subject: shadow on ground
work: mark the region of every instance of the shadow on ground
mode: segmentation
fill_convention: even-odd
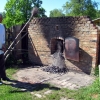
[[[15,88],[21,89],[19,90],[14,90],[12,91],[11,89],[10,93],[23,92],[25,92],[30,91],[28,92],[39,91],[45,89],[45,88],[53,90],[60,90],[60,88],[53,86],[50,85],[46,83],[33,83],[23,82],[15,80],[11,80],[11,82],[9,83],[4,83],[5,85],[9,85]]]

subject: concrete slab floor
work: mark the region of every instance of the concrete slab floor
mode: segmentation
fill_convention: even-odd
[[[34,68],[32,65],[31,67],[25,68],[20,69],[19,71],[15,73],[13,77],[15,77],[13,78],[21,82],[25,82],[34,84],[37,83],[49,83],[57,87],[62,88],[64,88],[73,89],[71,90],[75,89],[79,89],[79,88],[87,86],[91,84],[91,82],[92,84],[95,78],[94,76],[91,76],[81,72],[81,73],[70,71],[64,74],[65,73],[60,74],[54,73],[55,74],[47,72],[46,72],[42,70],[42,67]]]

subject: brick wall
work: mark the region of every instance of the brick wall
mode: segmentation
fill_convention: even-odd
[[[79,57],[80,61],[78,62],[70,60],[69,60],[65,58],[66,64],[67,67],[71,70],[75,70],[82,71],[89,74],[93,72],[92,71],[93,68],[94,70],[98,63],[98,57],[99,39],[99,34],[100,32],[98,30],[91,21],[90,18],[89,18],[85,16],[82,16],[78,17],[65,17],[47,18],[33,18],[30,23],[29,26],[28,30],[29,32],[29,42],[28,40],[29,57],[30,61],[35,64],[39,64],[48,65],[50,62],[50,58],[51,52],[50,47],[51,39],[54,38],[59,38],[59,37],[63,40],[67,37],[71,36],[75,37],[79,39]]]

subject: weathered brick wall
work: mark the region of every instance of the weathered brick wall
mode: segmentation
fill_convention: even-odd
[[[78,62],[66,59],[66,65],[69,69],[74,70],[79,70],[90,74],[93,71],[91,70],[97,66],[98,56],[99,33],[100,33],[92,23],[90,19],[89,18],[85,16],[80,16],[82,17],[66,17],[48,18],[33,18],[32,21],[31,21],[28,29],[29,33],[29,39],[28,43],[29,53],[29,57],[30,61],[37,64],[41,64],[48,65],[50,62],[50,56],[51,52],[50,47],[50,42],[52,38],[57,37],[61,37],[64,39],[69,36],[71,36],[75,37],[79,39],[79,46],[80,50],[79,53],[80,53],[79,57],[80,61]]]

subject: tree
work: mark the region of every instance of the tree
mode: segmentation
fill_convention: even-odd
[[[60,9],[53,9],[55,10],[51,10],[50,13],[50,17],[61,17],[66,15],[61,11],[63,10]]]
[[[5,17],[5,12],[0,12],[0,15],[1,13],[4,19]]]
[[[99,18],[100,18],[100,10],[97,10],[97,12],[96,17]]]
[[[39,13],[38,17],[47,17],[45,14],[46,11],[45,10],[41,5],[43,2],[40,0],[33,0],[34,6],[35,6],[39,8]]]
[[[26,23],[30,17],[32,9],[34,6],[37,6],[39,9],[40,10],[38,18],[39,17],[45,16],[45,9],[41,7],[42,1],[40,0],[8,0],[5,6],[5,16],[6,16],[3,21],[3,22],[6,26],[8,28],[15,25]]]
[[[97,17],[96,16],[98,4],[97,2],[90,0],[69,0],[71,1],[67,2],[66,3],[63,7],[64,10],[66,14],[66,16],[89,16],[93,19]]]

